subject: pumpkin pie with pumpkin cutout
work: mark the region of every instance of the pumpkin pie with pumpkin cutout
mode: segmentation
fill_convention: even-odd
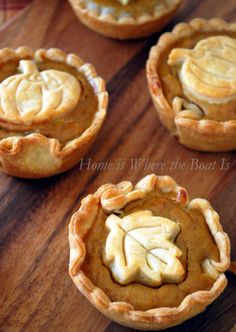
[[[128,39],[144,37],[160,30],[175,14],[182,0],[99,0],[69,0],[75,13],[84,24],[93,30],[103,35],[114,38],[121,39]]]
[[[116,322],[136,329],[151,330],[158,330],[179,324],[201,312],[220,295],[226,286],[227,280],[224,274],[230,264],[230,245],[228,237],[222,228],[217,214],[213,209],[208,201],[201,199],[194,199],[189,202],[186,190],[178,185],[170,176],[164,176],[149,175],[139,181],[134,188],[127,180],[116,185],[106,184],[99,188],[95,194],[89,195],[83,199],[80,209],[73,215],[69,228],[70,256],[69,273],[78,289],[96,308],[110,319]]]
[[[179,140],[184,145],[193,149],[207,151],[226,151],[236,149],[236,23],[231,24],[219,19],[215,19],[208,21],[201,19],[195,19],[188,24],[184,23],[178,24],[171,33],[165,33],[151,50],[147,66],[147,74],[150,92],[155,106],[162,122]]]
[[[34,51],[26,47],[21,47],[15,50],[7,48],[0,50],[0,163],[1,170],[14,176],[26,178],[40,178],[50,176],[64,171],[74,166],[88,150],[95,138],[105,118],[108,98],[104,82],[96,73],[92,66],[83,62],[80,58],[73,54],[66,54],[58,49],[41,49]]]

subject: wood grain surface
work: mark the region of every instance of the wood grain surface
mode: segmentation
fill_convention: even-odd
[[[150,47],[158,38],[159,34],[137,41],[120,42],[104,38],[90,31],[79,23],[67,2],[62,0],[36,0],[17,17],[4,25],[0,31],[0,47],[16,47],[23,44],[36,48],[43,47],[59,47],[68,52],[78,53],[84,60],[93,63],[100,75],[106,79],[110,98],[108,116],[98,138],[84,161],[72,170],[59,176],[48,179],[36,181],[21,180],[0,174],[0,331],[34,331],[85,332],[89,331],[124,332],[132,331],[110,322],[93,308],[77,290],[68,275],[68,224],[72,213],[78,209],[82,197],[95,190],[102,184],[108,182],[116,183],[121,180],[126,179],[136,182],[140,178],[149,173],[168,174],[174,177],[182,186],[186,187],[191,197],[199,196],[209,199],[221,216],[221,221],[232,240],[232,258],[236,259],[236,163],[235,152],[217,154],[195,152],[182,147],[160,124],[149,96],[145,76],[145,64]],[[228,273],[229,284],[222,296],[203,313],[180,326],[167,330],[174,332],[180,331],[193,332],[229,332],[236,323],[236,277]],[[175,19],[164,30],[170,30],[178,21],[186,21],[195,17],[222,17],[229,21],[236,20],[236,0],[186,0]],[[97,168],[99,162],[111,163],[110,170],[101,171]],[[146,164],[141,160],[133,169],[131,163],[137,158],[146,158]],[[85,167],[89,162],[93,162],[93,168]],[[123,161],[123,167],[118,167],[119,161]],[[198,168],[193,166],[198,162]]]

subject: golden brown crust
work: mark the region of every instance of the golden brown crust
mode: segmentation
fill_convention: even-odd
[[[222,121],[216,121],[199,117],[194,110],[188,109],[181,111],[176,114],[173,108],[168,102],[165,96],[162,88],[161,79],[159,76],[157,68],[163,53],[167,50],[174,48],[174,45],[180,41],[187,38],[189,39],[197,32],[208,35],[214,33],[224,33],[236,32],[236,23],[229,24],[220,19],[213,19],[209,21],[201,19],[195,19],[187,24],[183,23],[176,25],[172,32],[163,34],[156,45],[151,49],[147,65],[147,77],[150,91],[155,107],[162,122],[171,132],[178,137],[180,143],[190,148],[205,151],[227,151],[236,149],[236,120]]]
[[[108,100],[108,95],[105,88],[105,84],[104,80],[98,77],[93,67],[89,64],[84,63],[79,57],[74,54],[66,54],[60,50],[56,49],[48,49],[50,50],[41,49],[34,51],[26,47],[20,47],[14,50],[7,48],[0,50],[0,63],[11,60],[28,59],[34,59],[38,62],[42,62],[46,59],[47,60],[55,61],[69,65],[85,75],[86,78],[92,87],[98,100],[98,108],[91,124],[82,134],[82,135],[67,142],[64,146],[56,139],[47,137],[38,133],[32,133],[25,136],[12,136],[4,138],[0,140],[0,169],[8,174],[19,177],[28,178],[39,178],[51,176],[67,170],[74,166],[84,155],[88,150],[95,139],[97,134],[101,127],[105,118]]]
[[[86,26],[95,31],[105,36],[114,38],[119,39],[133,39],[138,38],[145,37],[153,33],[158,31],[169,22],[176,12],[181,3],[181,0],[177,0],[173,1],[173,5],[159,13],[155,13],[151,16],[144,13],[143,15],[136,17],[132,16],[126,17],[116,17],[110,13],[108,14],[103,14],[101,10],[86,8],[81,6],[81,0],[69,0],[74,11],[77,16]]]
[[[109,318],[123,325],[135,328],[147,330],[158,330],[179,324],[185,320],[194,316],[202,311],[212,302],[217,298],[227,285],[227,279],[223,273],[229,266],[230,258],[230,245],[228,237],[223,231],[217,214],[206,200],[200,199],[193,200],[189,203],[187,194],[184,188],[179,187],[171,177],[163,176],[149,175],[140,181],[134,188],[130,182],[123,182],[115,186],[110,184],[100,187],[94,195],[87,196],[82,202],[81,208],[73,216],[69,228],[70,258],[69,273],[74,282],[77,287],[97,309]],[[169,308],[158,308],[145,311],[136,311],[132,304],[121,302],[112,302],[102,290],[96,287],[80,268],[86,258],[86,248],[83,240],[97,218],[100,205],[106,211],[112,211],[123,208],[128,202],[142,198],[153,190],[169,194],[171,198],[183,207],[187,209],[200,210],[203,215],[220,252],[220,261],[218,262],[211,260],[207,260],[207,269],[214,269],[217,275],[215,282],[210,290],[206,290],[198,291],[187,296],[182,302],[179,307]]]

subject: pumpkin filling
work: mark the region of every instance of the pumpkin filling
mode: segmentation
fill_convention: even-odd
[[[86,248],[86,257],[82,269],[95,285],[103,290],[108,297],[113,301],[130,303],[137,310],[147,310],[162,307],[173,307],[178,306],[188,294],[201,290],[209,290],[213,285],[215,281],[204,269],[202,263],[207,258],[219,261],[219,251],[200,211],[188,211],[182,208],[169,198],[164,195],[160,195],[156,193],[150,193],[145,198],[129,203],[118,215],[113,214],[108,216],[100,209],[96,221],[84,240]],[[201,238],[201,246],[198,245]]]
[[[196,33],[189,38],[184,38],[165,50],[162,55],[157,69],[161,82],[164,95],[176,113],[185,110],[191,110],[196,116],[196,118],[209,119],[217,121],[226,121],[236,119],[236,82],[235,78],[236,64],[236,33],[225,32],[224,34],[216,32],[202,34]]]
[[[165,10],[170,8],[177,2],[174,0],[148,0],[150,1],[142,0],[131,0],[127,1],[117,0],[93,0],[89,2],[100,7],[101,11],[104,7],[107,12],[111,13],[117,17],[128,15],[136,17],[143,16],[141,15],[146,14],[153,15],[153,13],[161,13]],[[86,1],[84,1],[79,5],[87,7]]]
[[[35,63],[31,60],[27,59],[19,62],[15,61],[10,61],[0,64],[0,81],[1,99],[0,122],[0,139],[12,136],[25,136],[32,133],[39,133],[47,137],[56,139],[62,144],[79,136],[91,125],[98,106],[98,101],[92,87],[83,73],[64,63],[46,60],[41,63]]]

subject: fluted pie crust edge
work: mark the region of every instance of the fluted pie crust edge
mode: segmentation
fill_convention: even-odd
[[[189,39],[195,34],[199,32],[207,35],[210,33],[236,32],[236,23],[228,23],[221,19],[216,18],[208,21],[203,19],[198,18],[193,20],[188,23],[180,23],[176,25],[172,32],[163,34],[156,45],[152,47],[146,67],[149,90],[155,107],[161,121],[169,130],[173,134],[178,137],[180,143],[188,147],[196,150],[217,152],[235,150],[236,148],[236,120],[222,121],[216,121],[208,119],[199,119],[197,114],[193,111],[189,110],[175,114],[174,110],[167,100],[163,92],[161,80],[158,73],[157,67],[164,52],[175,47],[176,43],[186,38]]]
[[[180,5],[182,0],[175,0],[175,2],[171,8],[168,8],[160,13],[151,15],[144,14],[137,17],[132,16],[126,17],[116,17],[110,13],[105,15],[92,11],[87,8],[83,8],[80,4],[80,0],[69,0],[70,3],[76,15],[81,21],[84,24],[91,29],[107,37],[124,40],[127,39],[134,39],[148,36],[155,32],[159,31],[163,27],[170,21],[175,14]]]
[[[13,176],[25,178],[42,178],[54,175],[65,171],[71,168],[78,163],[81,158],[86,154],[96,137],[101,127],[106,116],[106,112],[108,101],[108,94],[107,94],[104,80],[98,76],[92,65],[85,63],[75,54],[67,54],[59,49],[54,48],[48,49],[39,49],[34,52],[31,48],[23,46],[15,50],[8,48],[0,50],[0,63],[11,60],[32,59],[39,61],[49,60],[64,63],[82,72],[92,87],[98,101],[98,108],[94,115],[91,125],[79,136],[67,142],[64,146],[56,138],[49,138],[39,133],[30,133],[23,137],[11,136],[0,140],[0,170]]]
[[[110,319],[123,325],[138,329],[151,330],[158,330],[177,325],[201,312],[211,303],[217,298],[227,285],[227,280],[224,274],[230,263],[230,243],[227,234],[224,232],[220,223],[218,214],[214,211],[209,202],[203,199],[194,199],[189,202],[187,193],[185,189],[178,186],[174,180],[168,176],[157,176],[153,174],[142,179],[134,188],[130,182],[126,181],[122,182],[117,185],[107,184],[99,188],[95,194],[89,195],[83,200],[80,208],[72,217],[69,227],[70,259],[69,266],[69,272],[72,279],[79,290],[97,309]],[[141,199],[154,190],[159,190],[164,193],[170,193],[170,197],[178,204],[188,210],[195,209],[201,212],[216,243],[220,254],[220,261],[212,263],[219,275],[215,282],[210,290],[198,291],[188,295],[178,307],[170,308],[158,308],[146,311],[136,311],[131,304],[123,302],[112,302],[102,289],[96,287],[89,278],[82,270],[81,267],[86,257],[86,247],[83,239],[92,227],[97,217],[98,211],[101,206],[105,213],[115,211],[123,208],[129,203],[138,199]]]

